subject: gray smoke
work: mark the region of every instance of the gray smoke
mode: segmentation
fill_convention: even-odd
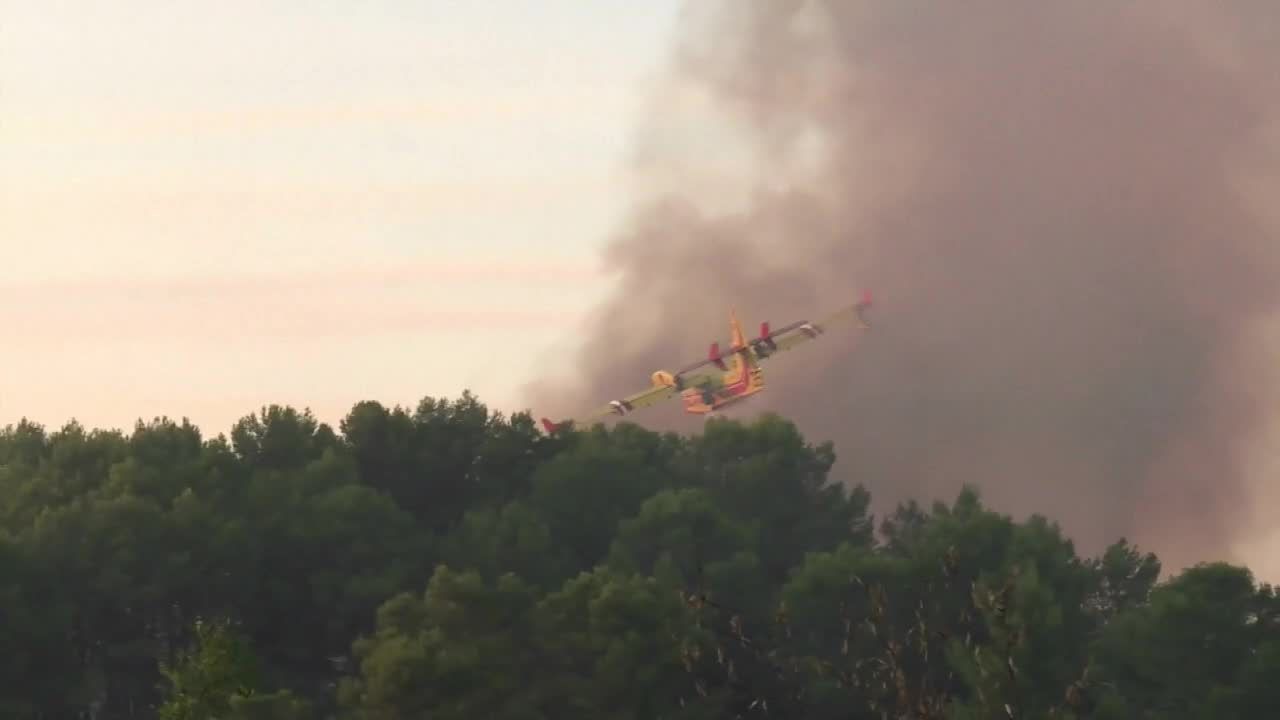
[[[572,414],[645,386],[650,372],[700,357],[711,339],[727,339],[726,313],[733,306],[751,334],[759,322],[814,318],[853,301],[864,287],[876,293],[875,328],[862,336],[846,329],[768,366],[768,390],[736,413],[775,410],[794,420],[811,439],[835,441],[838,477],[868,486],[882,511],[902,498],[951,498],[963,482],[978,485],[993,506],[1012,513],[1046,512],[1089,551],[1124,534],[1160,553],[1171,565],[1227,555],[1230,542],[1247,529],[1244,453],[1269,417],[1275,376],[1254,334],[1280,302],[1278,224],[1255,199],[1277,189],[1274,134],[1280,46],[1265,28],[1280,28],[1280,3],[1057,3],[993,0],[959,3],[855,0],[699,3],[685,12],[670,79],[655,99],[637,151],[638,201],[634,219],[611,245],[606,260],[619,275],[618,291],[593,317],[575,370],[586,377],[564,387],[531,387],[532,407]],[[698,426],[673,403],[632,417],[648,427],[689,430]],[[682,119],[707,123],[690,141],[671,139]]]

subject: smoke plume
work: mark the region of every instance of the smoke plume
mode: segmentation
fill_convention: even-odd
[[[1247,453],[1270,418],[1276,379],[1260,333],[1280,300],[1280,247],[1265,196],[1275,190],[1278,44],[1262,29],[1280,27],[1280,5],[1261,3],[1030,3],[1020,0],[937,3],[852,1],[700,2],[683,13],[671,71],[655,94],[637,146],[635,216],[609,247],[605,261],[618,275],[618,290],[592,318],[569,386],[531,388],[533,407],[573,414],[646,386],[650,372],[700,358],[711,339],[727,340],[726,311],[735,307],[746,328],[817,317],[852,302],[864,287],[876,295],[871,332],[841,331],[767,366],[768,390],[734,413],[781,412],[813,439],[835,441],[838,477],[868,486],[882,511],[903,498],[945,499],[970,482],[1001,511],[1049,514],[1089,552],[1124,535],[1159,553],[1171,565],[1224,556],[1240,534],[1249,532]],[[689,430],[699,424],[672,403],[631,417],[648,427]]]

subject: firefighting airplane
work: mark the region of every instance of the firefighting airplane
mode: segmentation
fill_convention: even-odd
[[[674,373],[660,369],[651,375],[651,388],[618,400],[614,400],[583,419],[555,422],[543,417],[541,421],[548,434],[571,424],[591,424],[612,415],[625,415],[639,408],[648,406],[681,394],[686,413],[706,415],[764,390],[764,379],[759,363],[767,358],[816,338],[837,324],[853,318],[860,329],[868,329],[870,325],[865,313],[872,303],[869,291],[864,293],[861,300],[836,312],[819,322],[798,321],[771,332],[768,322],[761,322],[760,336],[747,343],[735,313],[730,313],[731,345],[727,354],[722,354],[718,341],[711,343],[707,358],[691,364]],[[712,364],[721,372],[694,374],[699,370]]]

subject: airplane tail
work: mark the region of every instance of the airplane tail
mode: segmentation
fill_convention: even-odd
[[[746,346],[745,336],[742,330],[735,311],[731,310],[730,313],[731,339],[731,348],[737,350]]]
[[[565,423],[555,423],[545,417],[541,418],[541,423],[543,427],[548,434],[551,434],[561,429],[565,426]]]
[[[746,366],[751,364],[748,360],[750,356],[742,352],[747,346],[745,337],[735,311],[731,309],[730,314],[731,337],[730,346],[732,351],[731,366],[731,372],[740,375],[746,371]]]

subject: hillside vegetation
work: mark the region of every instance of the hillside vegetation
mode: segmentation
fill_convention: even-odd
[[[1161,579],[1159,560],[1119,539],[1098,558],[1079,557],[1052,520],[1038,516],[1020,522],[987,508],[970,488],[946,504],[904,504],[888,517],[872,519],[867,491],[827,482],[834,449],[809,444],[786,419],[769,415],[749,423],[714,419],[695,437],[654,433],[630,424],[545,436],[527,415],[503,417],[466,393],[456,400],[427,399],[408,410],[361,402],[333,429],[292,408],[271,406],[238,422],[227,437],[206,438],[192,425],[157,419],[125,433],[19,423],[0,437],[0,718],[58,718],[554,720],[764,718],[1255,718],[1275,716],[1280,697],[1280,597],[1241,567],[1210,563]]]

